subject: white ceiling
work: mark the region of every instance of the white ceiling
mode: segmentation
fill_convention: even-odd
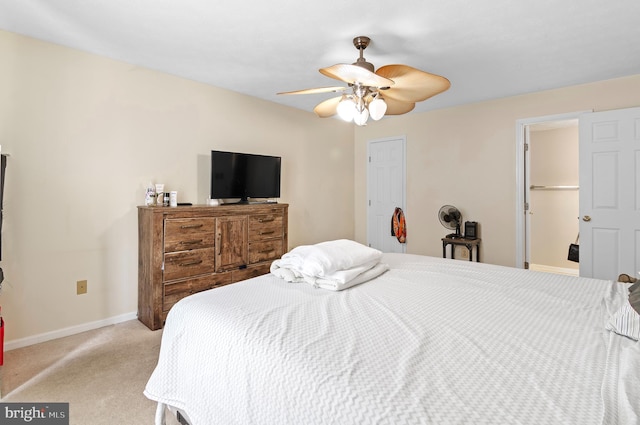
[[[388,64],[404,64],[447,77],[453,84],[448,91],[417,105],[415,111],[423,111],[640,73],[640,0],[335,0],[313,1],[291,0],[217,0],[0,0],[0,28],[6,30],[157,70],[309,111],[318,103],[336,94],[277,96],[277,92],[342,84],[320,74],[317,69],[339,63],[353,63],[359,55],[352,43],[353,36],[371,36],[372,42],[363,56],[377,67]]]

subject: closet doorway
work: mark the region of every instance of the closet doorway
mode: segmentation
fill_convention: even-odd
[[[529,224],[529,269],[578,276],[580,265],[567,259],[569,244],[578,240],[579,223],[579,128],[577,119],[529,124],[528,150],[529,160],[529,196],[527,213]]]
[[[579,265],[567,259],[569,245],[575,242],[579,230],[579,117],[588,110],[570,113],[517,120],[516,127],[517,158],[516,167],[516,267],[572,275],[579,275]]]

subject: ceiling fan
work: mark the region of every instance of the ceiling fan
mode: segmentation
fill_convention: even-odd
[[[365,125],[369,117],[377,121],[385,115],[399,115],[407,113],[414,109],[415,104],[447,90],[450,86],[449,80],[441,76],[422,71],[407,65],[387,65],[377,69],[363,57],[363,52],[370,43],[370,37],[360,36],[353,39],[353,44],[359,51],[359,57],[354,64],[338,64],[318,70],[325,76],[347,83],[347,87],[339,86],[315,88],[277,93],[285,95],[343,92],[340,96],[323,101],[314,108],[314,112],[321,118],[331,117],[337,114],[346,121],[353,121],[360,126]]]

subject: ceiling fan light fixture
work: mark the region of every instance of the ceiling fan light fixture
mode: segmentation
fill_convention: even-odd
[[[387,109],[387,105],[385,101],[378,95],[368,104],[369,114],[372,119],[377,121],[381,119],[385,114]]]
[[[355,124],[359,126],[363,126],[367,124],[366,123],[369,117],[369,112],[367,108],[364,108],[360,111],[356,111],[356,112],[353,119]]]
[[[338,103],[337,110],[336,110],[339,117],[345,121],[349,122],[353,120],[356,113],[356,105],[354,101],[349,97],[343,95],[342,100]]]

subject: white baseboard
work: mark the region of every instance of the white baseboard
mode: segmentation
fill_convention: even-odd
[[[532,270],[560,274],[574,276],[579,276],[579,269],[565,268],[546,265],[536,264],[530,264],[529,269]]]
[[[24,347],[51,340],[73,335],[83,332],[131,320],[137,319],[137,312],[133,312],[97,321],[87,323],[41,334],[15,340],[6,341],[4,345],[5,352],[15,349]]]

